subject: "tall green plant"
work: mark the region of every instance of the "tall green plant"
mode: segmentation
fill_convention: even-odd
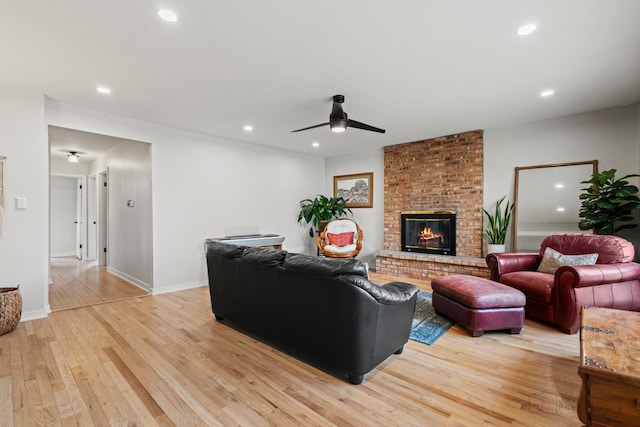
[[[615,179],[616,168],[598,173],[594,173],[590,180],[580,182],[584,184],[590,184],[579,197],[582,201],[579,213],[580,220],[578,225],[581,230],[595,229],[597,233],[614,235],[623,230],[637,228],[638,224],[628,222],[636,220],[632,212],[640,207],[640,200],[637,195],[639,187],[629,184],[627,178],[640,176],[636,174],[625,175],[619,179]]]
[[[483,212],[488,220],[489,226],[484,228],[483,235],[487,240],[489,244],[505,244],[507,230],[511,220],[512,211],[515,206],[508,201],[508,199],[503,211],[502,206],[501,206],[506,197],[505,196],[496,202],[494,214],[490,213],[483,208]]]
[[[314,226],[318,230],[322,222],[327,221],[352,213],[351,209],[347,207],[346,202],[343,197],[331,198],[321,195],[317,195],[315,199],[305,199],[300,202],[300,211],[298,215],[298,223],[303,221],[312,224],[309,232],[310,236],[314,238]]]

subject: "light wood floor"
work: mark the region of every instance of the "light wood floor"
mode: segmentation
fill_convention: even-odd
[[[146,291],[113,274],[109,273],[105,266],[98,266],[92,261],[81,261],[74,257],[56,257],[50,259],[52,283],[49,287],[49,303],[52,311],[56,311],[88,306],[148,295]]]
[[[544,325],[527,320],[522,336],[495,332],[473,339],[456,325],[432,346],[409,341],[401,355],[394,355],[365,376],[364,384],[355,386],[279,352],[213,319],[207,287],[51,313],[48,318],[21,323],[14,331],[0,337],[0,425],[148,426],[259,426],[264,425],[371,426],[580,426],[575,409],[580,383],[577,373],[579,353],[579,335],[566,335]],[[372,273],[373,280],[386,283],[386,278]],[[428,283],[409,280],[430,291]]]

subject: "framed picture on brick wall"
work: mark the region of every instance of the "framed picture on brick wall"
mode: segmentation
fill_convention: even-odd
[[[373,172],[364,173],[347,175],[334,176],[334,197],[343,197],[349,208],[373,208]]]

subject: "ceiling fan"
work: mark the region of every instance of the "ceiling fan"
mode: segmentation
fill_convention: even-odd
[[[342,95],[333,95],[333,104],[332,111],[329,118],[329,122],[323,123],[292,131],[293,132],[298,132],[329,125],[333,132],[342,132],[346,131],[347,127],[351,127],[376,132],[381,133],[385,133],[385,130],[356,121],[348,118],[347,113],[343,112],[342,104],[346,98]]]

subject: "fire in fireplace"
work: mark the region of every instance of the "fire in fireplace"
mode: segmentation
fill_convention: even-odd
[[[456,211],[411,211],[401,212],[401,237],[402,251],[426,253],[455,256],[456,252]]]

